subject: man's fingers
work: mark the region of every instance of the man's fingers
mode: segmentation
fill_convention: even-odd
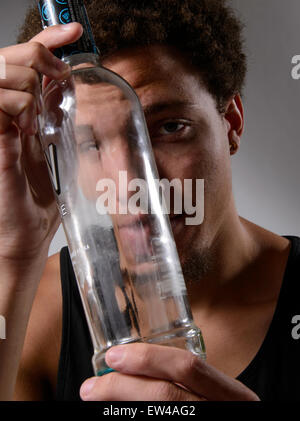
[[[33,43],[22,44],[0,50],[0,54],[4,57],[7,65],[12,64],[12,65],[32,68],[38,72],[46,75],[53,79],[60,79],[69,74],[70,72],[69,66],[67,65],[56,57],[44,46],[40,43],[37,42]],[[7,77],[9,77],[9,67],[7,66]]]
[[[50,50],[75,41],[82,35],[82,26],[76,23],[67,25],[58,25],[48,28],[37,35],[28,43],[11,46],[0,49],[0,54],[4,59],[6,66],[6,78],[0,80],[0,133],[4,134],[13,120],[27,135],[33,135],[37,132],[36,114],[42,111],[39,72],[47,76],[49,80],[53,79],[60,80],[69,76],[71,71],[70,66],[57,58]]]
[[[54,25],[47,28],[32,38],[29,42],[38,42],[42,44],[47,48],[51,50],[58,48],[64,45],[67,45],[78,40],[81,36],[83,32],[83,28],[81,24],[75,22],[63,25]]]
[[[30,68],[23,66],[7,65],[7,77],[1,80],[0,85],[0,89],[9,89],[19,91],[24,91],[31,94],[35,96],[37,103],[39,111],[41,111],[40,94],[41,96],[40,84],[38,74],[36,71]]]
[[[24,133],[21,133],[21,141],[22,147],[21,162],[29,184],[35,196],[36,203],[43,207],[47,207],[53,202],[54,196],[52,187],[48,172],[47,166],[41,144],[37,134],[34,138],[34,136],[29,136]]]
[[[258,400],[257,396],[245,386],[236,380],[229,377],[219,371],[188,351],[171,347],[137,343],[138,344],[122,345],[111,348],[106,354],[106,361],[109,366],[120,372],[133,375],[142,375],[154,378],[168,380],[172,382],[181,384],[193,393],[204,397],[209,400]]]
[[[10,116],[12,120],[16,122],[18,126],[28,134],[35,134],[37,130],[36,120],[37,110],[37,106],[35,97],[31,94],[27,92],[17,91],[12,90],[0,89],[0,110],[5,113],[4,116]],[[3,129],[0,130],[3,132]]]
[[[149,378],[142,376],[130,376],[125,374],[115,373],[111,373],[104,376],[91,378],[85,381],[81,387],[80,391],[80,395],[83,400],[90,401],[176,401],[196,401],[200,400],[197,396],[169,382],[163,380],[153,379],[149,380]]]
[[[46,29],[40,33],[27,43],[12,46],[0,49],[0,54],[4,58],[7,65],[11,64],[17,66],[22,66],[29,67],[47,76],[52,79],[62,79],[68,76],[70,72],[70,66],[59,59],[50,51],[63,45],[66,45],[77,40],[82,35],[82,28],[80,24],[74,23],[67,25],[57,25]],[[71,24],[69,32],[63,29]]]

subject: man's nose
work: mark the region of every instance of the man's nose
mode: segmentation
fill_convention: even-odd
[[[128,184],[134,179],[141,177],[138,168],[138,159],[132,146],[130,143],[130,139],[120,137],[106,145],[102,159],[103,174],[105,174],[105,178],[113,180],[116,188],[116,199],[119,205],[126,206],[129,199],[135,192],[128,191]]]

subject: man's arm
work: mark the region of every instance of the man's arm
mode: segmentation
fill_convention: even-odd
[[[61,342],[62,316],[62,301],[59,260],[59,253],[50,257],[48,260],[36,294],[30,316],[20,363],[14,396],[14,400],[35,400],[50,400],[54,399]]]
[[[40,74],[55,80],[64,79],[70,75],[71,68],[53,55],[51,50],[76,40],[82,35],[82,28],[78,23],[47,28],[27,43],[1,48],[0,55],[5,65],[5,78],[0,79],[0,252],[0,315],[6,319],[6,339],[0,340],[0,400],[12,400],[18,369],[31,309],[46,262],[50,243],[58,226],[59,216],[41,146],[37,134],[37,116],[41,111],[42,105],[40,99]],[[71,30],[62,30],[63,27]]]

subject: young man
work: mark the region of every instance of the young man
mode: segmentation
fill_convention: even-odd
[[[107,363],[117,372],[83,381],[93,375],[91,364],[92,347],[67,249],[47,260],[48,248],[58,224],[58,217],[34,124],[36,114],[39,110],[39,72],[44,76],[44,88],[50,79],[62,79],[71,70],[63,66],[49,51],[79,39],[82,28],[77,24],[49,28],[39,34],[39,18],[36,10],[30,8],[19,40],[22,44],[0,50],[7,63],[7,80],[0,80],[0,261],[1,267],[0,298],[0,312],[7,320],[7,339],[0,344],[0,398],[38,400],[42,399],[89,400],[218,400],[297,399],[300,388],[297,361],[298,344],[291,336],[291,319],[297,312],[299,238],[284,238],[265,230],[238,216],[232,192],[230,159],[238,150],[243,130],[244,115],[240,94],[245,76],[245,58],[242,49],[239,23],[222,0],[164,0],[137,2],[99,0],[86,2],[97,44],[102,54],[103,65],[121,75],[136,91],[144,109],[160,178],[205,179],[205,221],[199,226],[185,226],[184,215],[175,218],[171,214],[171,222],[183,269],[195,323],[202,329],[207,351],[207,362],[200,361],[188,351],[146,344],[134,344],[113,348],[107,354]]]

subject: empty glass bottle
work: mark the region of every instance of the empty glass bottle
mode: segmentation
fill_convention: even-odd
[[[43,93],[43,111],[39,118],[39,132],[59,208],[78,285],[94,348],[93,364],[95,375],[101,375],[110,371],[105,362],[105,353],[111,346],[138,341],[182,347],[205,359],[205,351],[201,331],[194,324],[188,301],[186,288],[168,216],[161,199],[158,183],[158,174],[141,105],[135,92],[123,78],[102,67],[82,0],[40,0],[39,7],[44,27],[60,23],[79,22],[85,27],[83,37],[77,42],[58,50],[54,53],[72,66],[72,76],[63,82],[51,81]]]

